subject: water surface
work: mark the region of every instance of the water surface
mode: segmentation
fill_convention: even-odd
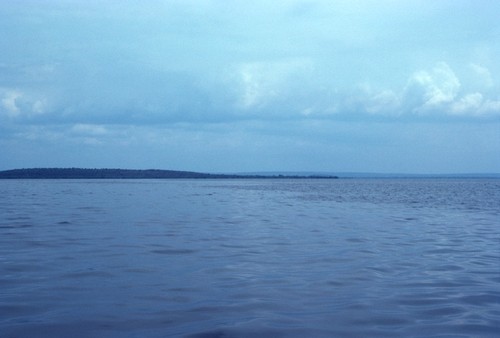
[[[399,179],[282,180],[0,180],[0,337],[178,337],[496,337],[500,329],[500,180],[474,179]]]

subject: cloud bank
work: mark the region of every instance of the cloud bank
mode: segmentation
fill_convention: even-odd
[[[375,79],[340,89],[320,78],[321,69],[310,60],[286,60],[267,62],[252,62],[233,65],[221,71],[220,77],[207,80],[190,74],[176,73],[137,73],[132,69],[121,69],[126,75],[118,79],[108,73],[94,75],[94,80],[97,88],[81,83],[76,79],[70,83],[47,80],[48,92],[44,87],[32,88],[32,80],[25,78],[26,86],[20,85],[0,88],[0,113],[3,119],[12,122],[35,124],[54,123],[74,123],[149,124],[179,122],[203,123],[230,120],[277,120],[326,118],[335,119],[353,116],[376,115],[391,120],[411,116],[425,120],[426,116],[448,117],[451,121],[454,117],[483,118],[498,119],[500,115],[500,95],[494,95],[497,89],[491,74],[486,67],[474,65],[488,80],[481,83],[487,90],[483,92],[481,86],[463,88],[461,79],[446,62],[438,62],[432,68],[413,71],[401,87],[383,87]]]

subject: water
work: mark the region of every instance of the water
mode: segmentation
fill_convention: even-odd
[[[403,337],[496,337],[500,329],[500,180],[416,179],[342,179],[330,180],[0,180],[0,337]]]

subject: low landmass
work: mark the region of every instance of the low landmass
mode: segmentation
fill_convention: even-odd
[[[97,169],[75,168],[31,168],[29,169],[17,169],[0,171],[0,179],[241,179],[258,178],[262,179],[271,178],[275,179],[298,178],[302,179],[307,178],[314,178],[333,179],[339,177],[332,175],[284,175],[280,174],[274,175],[242,174],[215,174],[186,171],[151,169],[144,170],[122,169]]]

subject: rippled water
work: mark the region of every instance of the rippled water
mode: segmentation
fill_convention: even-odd
[[[500,180],[410,179],[332,180],[0,180],[0,337],[316,337],[496,337],[500,329]]]

